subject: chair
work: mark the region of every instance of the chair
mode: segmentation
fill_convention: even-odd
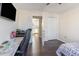
[[[27,52],[28,47],[31,35],[31,29],[28,29],[28,31],[27,29],[24,37],[18,49],[15,54],[15,56],[25,56]]]

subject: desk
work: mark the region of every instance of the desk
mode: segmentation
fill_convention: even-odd
[[[9,47],[5,53],[1,54],[0,55],[1,56],[14,56],[20,44],[23,39],[23,37],[17,37],[14,42],[11,43],[11,47]]]

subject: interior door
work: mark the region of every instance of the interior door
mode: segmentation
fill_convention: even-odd
[[[45,41],[55,39],[59,38],[58,37],[58,20],[54,17],[48,17],[46,21],[45,22],[45,26],[44,30],[45,34],[44,32],[45,37]]]

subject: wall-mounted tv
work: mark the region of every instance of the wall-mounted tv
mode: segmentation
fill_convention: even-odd
[[[12,3],[2,3],[1,8],[1,16],[8,18],[14,21],[15,21],[16,17],[16,10]]]

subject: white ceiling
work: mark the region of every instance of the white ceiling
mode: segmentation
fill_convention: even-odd
[[[47,5],[43,3],[14,3],[14,4],[17,9],[21,9],[30,10],[41,10]]]
[[[63,12],[70,9],[74,8],[79,6],[79,3],[63,3],[60,5],[57,3],[50,3],[47,7],[46,3],[14,3],[14,6],[18,9],[31,10],[31,11],[35,10],[40,11],[50,11],[58,13]]]

